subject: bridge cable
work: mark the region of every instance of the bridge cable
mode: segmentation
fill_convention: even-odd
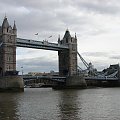
[[[88,70],[89,66],[89,65],[83,58],[78,51],[77,53],[79,56],[84,65],[87,67]]]

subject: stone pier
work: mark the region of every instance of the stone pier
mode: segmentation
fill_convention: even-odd
[[[87,88],[87,85],[85,80],[83,76],[84,75],[79,76],[75,75],[76,76],[71,76],[67,77],[65,84],[53,86],[52,88],[55,89],[80,89]]]
[[[8,76],[0,77],[0,91],[5,92],[3,91],[16,92],[23,92],[24,90],[24,85],[23,78],[21,76],[15,75],[17,76]]]
[[[86,88],[87,86],[86,82],[83,76],[82,75],[80,76],[69,76],[66,80],[66,88],[75,88],[73,89],[77,88],[75,89],[82,88]]]

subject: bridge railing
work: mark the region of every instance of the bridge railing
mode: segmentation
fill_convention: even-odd
[[[118,81],[120,79],[116,78],[113,78],[101,77],[102,78],[96,77],[85,77],[85,80],[90,80],[103,81]]]
[[[48,79],[59,82],[65,82],[66,78],[66,77],[52,76],[23,76],[24,81],[29,81],[35,79]]]

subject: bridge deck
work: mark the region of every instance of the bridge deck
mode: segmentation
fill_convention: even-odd
[[[51,43],[47,41],[40,41],[32,40],[28,39],[16,38],[16,46],[19,47],[33,48],[37,49],[41,49],[50,50],[57,51],[67,49],[65,50],[69,49],[68,46],[64,46],[60,44],[55,43]]]
[[[56,76],[58,77],[53,76],[55,77],[51,76],[23,76],[24,81],[29,81],[35,79],[48,79],[54,81],[61,82],[65,82],[66,78],[67,77],[62,77]]]
[[[103,81],[118,81],[120,79],[116,78],[105,78],[93,77],[86,77],[85,80],[90,80]]]

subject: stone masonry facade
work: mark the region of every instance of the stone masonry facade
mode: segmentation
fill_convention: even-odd
[[[16,71],[16,41],[17,31],[15,23],[15,21],[13,27],[10,26],[6,17],[5,17],[3,21],[2,26],[0,26],[0,76],[4,76],[8,73],[11,72]]]
[[[5,17],[3,21],[2,26],[0,26],[0,76],[4,76],[8,74],[10,75],[14,73],[16,74],[17,73],[16,68],[16,45],[17,29],[15,23],[15,21],[13,27],[10,26],[6,17]],[[62,76],[72,76],[77,74],[77,39],[75,34],[75,37],[71,37],[69,30],[66,30],[65,34],[62,40],[58,39],[58,45],[61,45],[68,46],[69,49],[67,50],[62,50],[58,51],[59,59],[59,75]]]
[[[75,37],[71,37],[69,30],[66,30],[65,34],[62,40],[61,41],[59,37],[58,40],[58,44],[68,46],[69,48],[69,50],[64,50],[58,51],[59,59],[59,75],[62,76],[70,76],[77,75],[77,38],[75,33]]]

